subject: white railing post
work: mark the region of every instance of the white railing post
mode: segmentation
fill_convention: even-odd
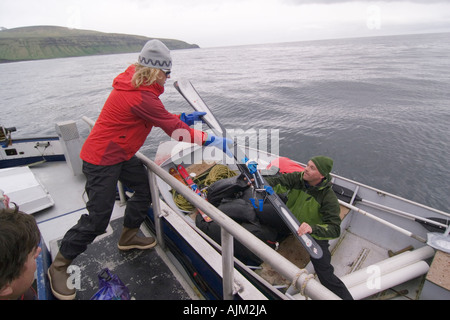
[[[125,192],[123,186],[123,184],[119,181],[118,180],[117,186],[119,194],[120,204],[120,206],[122,206],[126,205],[126,197]]]
[[[223,294],[223,300],[232,300],[234,295],[233,285],[234,281],[234,259],[233,236],[229,233],[223,228],[221,228],[221,235],[222,257],[222,272]]]
[[[151,194],[152,200],[152,206],[154,218],[155,227],[155,231],[158,243],[161,248],[165,251],[165,245],[161,220],[161,210],[159,193],[159,189],[157,184],[156,177],[155,173],[150,169],[148,169],[148,175]]]

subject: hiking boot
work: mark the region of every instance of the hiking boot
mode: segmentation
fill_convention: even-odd
[[[52,292],[55,297],[60,300],[71,300],[75,299],[76,293],[75,288],[69,289],[67,285],[69,276],[71,276],[67,273],[67,269],[70,265],[72,261],[64,258],[60,252],[58,253],[48,270],[48,275]]]
[[[154,247],[157,243],[156,239],[152,237],[141,237],[137,235],[139,228],[132,229],[124,227],[118,243],[118,247],[120,250],[141,249],[149,249]]]

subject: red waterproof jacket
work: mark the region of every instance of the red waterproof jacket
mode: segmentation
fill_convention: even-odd
[[[178,140],[186,139],[186,136],[190,137],[192,143],[203,144],[207,137],[206,133],[191,128],[179,119],[179,116],[168,112],[158,97],[164,92],[164,87],[155,82],[149,86],[141,86],[137,89],[130,83],[134,74],[135,66],[131,65],[126,71],[115,78],[113,84],[113,89],[104,106],[92,130],[82,148],[80,155],[81,159],[94,165],[113,165],[130,159],[141,147],[154,126],[159,127],[170,136],[178,129],[182,129],[186,131],[177,131]]]

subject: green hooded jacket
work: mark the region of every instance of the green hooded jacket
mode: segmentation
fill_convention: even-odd
[[[340,208],[338,200],[334,192],[331,187],[331,180],[329,174],[318,186],[309,186],[303,179],[303,172],[294,172],[275,177],[267,177],[266,181],[273,187],[275,192],[279,194],[286,193],[288,198],[286,205],[301,223],[306,222],[311,226],[312,230],[311,236],[318,240],[328,240],[336,238],[340,236]]]

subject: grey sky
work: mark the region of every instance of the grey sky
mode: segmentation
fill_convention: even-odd
[[[135,34],[153,37],[179,39],[205,47],[282,42],[335,38],[435,32],[450,32],[450,1],[430,0],[364,1],[354,0],[182,0],[3,0],[0,3],[0,27],[11,28],[34,25],[54,25],[107,32]]]

